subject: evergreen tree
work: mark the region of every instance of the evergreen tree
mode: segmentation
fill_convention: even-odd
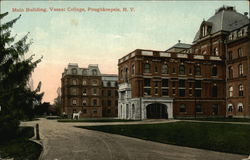
[[[0,89],[0,104],[1,108],[0,115],[0,139],[5,139],[14,135],[19,127],[20,120],[27,119],[33,119],[33,114],[34,102],[40,102],[44,93],[39,94],[40,87],[33,91],[29,88],[27,84],[32,72],[36,67],[41,60],[41,58],[37,60],[33,60],[33,55],[26,59],[25,60],[24,55],[28,52],[31,42],[27,42],[28,34],[19,40],[15,40],[15,36],[11,36],[11,29],[16,21],[20,19],[21,15],[20,16],[10,21],[0,25]],[[0,14],[0,21],[9,14],[8,13]]]

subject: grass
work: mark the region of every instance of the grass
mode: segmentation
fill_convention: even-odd
[[[90,119],[81,119],[77,120],[69,119],[59,119],[58,122],[126,122],[137,121],[135,120],[131,120],[117,119],[110,119],[112,118],[108,119],[102,119],[104,118],[100,119],[96,118],[97,119],[92,118]]]
[[[202,117],[195,118],[191,117],[193,118],[183,117],[182,118],[178,118],[176,119],[183,120],[191,120],[206,121],[211,121],[226,122],[250,122],[250,118],[233,118],[217,117],[210,117],[208,118]]]
[[[196,148],[212,150],[216,151],[233,153],[242,154],[250,154],[250,125],[228,124],[216,123],[207,123],[203,122],[199,123],[189,122],[174,122],[176,123],[153,124],[128,125],[102,126],[85,126],[79,128],[82,128],[123,135],[152,141],[170,144],[191,147]]]
[[[39,157],[42,150],[42,146],[36,143],[29,140],[29,138],[33,137],[34,135],[34,131],[33,127],[20,127],[20,130],[18,135],[17,138],[16,138],[4,143],[0,142],[0,159],[3,158],[13,158],[16,160],[37,160]]]

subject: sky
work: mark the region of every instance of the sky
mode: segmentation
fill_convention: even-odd
[[[43,57],[41,62],[32,74],[35,89],[40,80],[42,83],[41,91],[45,93],[43,101],[52,103],[57,94],[57,90],[60,85],[62,73],[69,63],[78,63],[78,67],[86,67],[90,64],[98,64],[101,72],[105,74],[118,74],[118,59],[138,48],[142,49],[165,50],[176,44],[180,40],[182,42],[191,44],[196,33],[202,21],[207,19],[214,15],[216,9],[224,5],[234,6],[239,13],[249,12],[249,2],[244,0],[240,1],[211,1],[131,1],[58,1],[51,0],[47,1],[0,1],[1,5],[1,13],[9,12],[9,15],[4,18],[2,23],[6,22],[17,17],[21,14],[21,18],[14,24],[11,34],[16,35],[16,40],[20,39],[30,31],[29,39],[33,42],[26,56],[28,57],[35,53],[35,59]],[[109,9],[105,11],[98,11],[99,8]]]

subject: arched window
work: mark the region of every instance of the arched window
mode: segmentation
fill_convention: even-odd
[[[168,66],[165,64],[163,64],[162,67],[162,74],[168,74]]]
[[[212,97],[217,97],[218,94],[218,90],[216,84],[214,84],[214,86],[212,88]]]
[[[71,95],[77,95],[77,89],[75,88],[71,88]]]
[[[97,93],[97,89],[95,88],[93,88],[93,95],[96,95]]]
[[[233,105],[232,104],[228,104],[227,110],[228,112],[232,112],[233,110]]]
[[[239,63],[238,68],[239,77],[242,77],[243,75],[243,66],[244,65],[240,64]]]
[[[85,100],[83,100],[82,103],[83,106],[86,106],[87,105],[87,101]]]
[[[72,85],[77,85],[77,80],[75,79],[72,80]]]
[[[135,74],[135,66],[136,65],[132,64],[132,74]]]
[[[145,63],[144,66],[144,73],[150,73],[150,64],[149,63]]]
[[[180,106],[179,107],[181,108],[179,108],[180,112],[186,112],[186,105],[184,104],[180,104]]]
[[[238,56],[239,58],[243,56],[242,48],[238,48]]]
[[[82,92],[84,94],[82,95],[87,95],[87,89],[85,87]]]
[[[92,70],[92,75],[95,76],[97,75],[97,70],[95,69]]]
[[[217,68],[218,67],[214,66],[212,68],[212,76],[217,76]]]
[[[72,100],[72,105],[77,105],[77,100],[75,99]]]
[[[125,81],[128,82],[128,77],[129,73],[127,72],[129,72],[128,68],[125,68]]]
[[[233,78],[233,71],[232,66],[229,66],[228,69],[228,75],[230,79]]]
[[[92,80],[92,85],[97,85],[97,80]]]
[[[135,114],[135,106],[136,105],[132,104],[132,114],[133,118]]]
[[[195,65],[195,75],[201,75],[201,68],[198,64],[196,67]]]
[[[218,48],[216,46],[213,50],[213,55],[218,56],[219,55],[218,51]]]
[[[243,112],[243,104],[242,103],[238,103],[238,107],[236,108],[238,108],[238,112]]]
[[[233,87],[231,85],[229,88],[229,97],[232,97],[233,95]]]
[[[238,86],[239,96],[243,96],[244,94],[244,88],[242,84],[241,84]]]
[[[86,85],[87,83],[86,79],[85,81],[84,79],[82,82],[82,85]]]
[[[183,64],[179,66],[179,73],[180,75],[184,75],[185,73],[185,66]]]
[[[95,99],[93,99],[93,106],[97,106],[97,100]]]

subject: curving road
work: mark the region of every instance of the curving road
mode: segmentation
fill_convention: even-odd
[[[40,129],[41,142],[44,148],[44,150],[40,158],[42,160],[241,160],[246,156],[203,150],[164,144],[153,142],[117,135],[77,128],[73,125],[100,125],[111,124],[109,123],[59,123],[55,120],[40,119],[39,121],[25,122],[21,125],[28,126],[35,126],[36,123],[39,123]],[[133,122],[126,122],[126,124],[130,123],[159,123],[172,122],[174,121],[160,120],[156,121],[152,119],[151,121]],[[114,124],[124,124],[124,122],[115,122]]]

